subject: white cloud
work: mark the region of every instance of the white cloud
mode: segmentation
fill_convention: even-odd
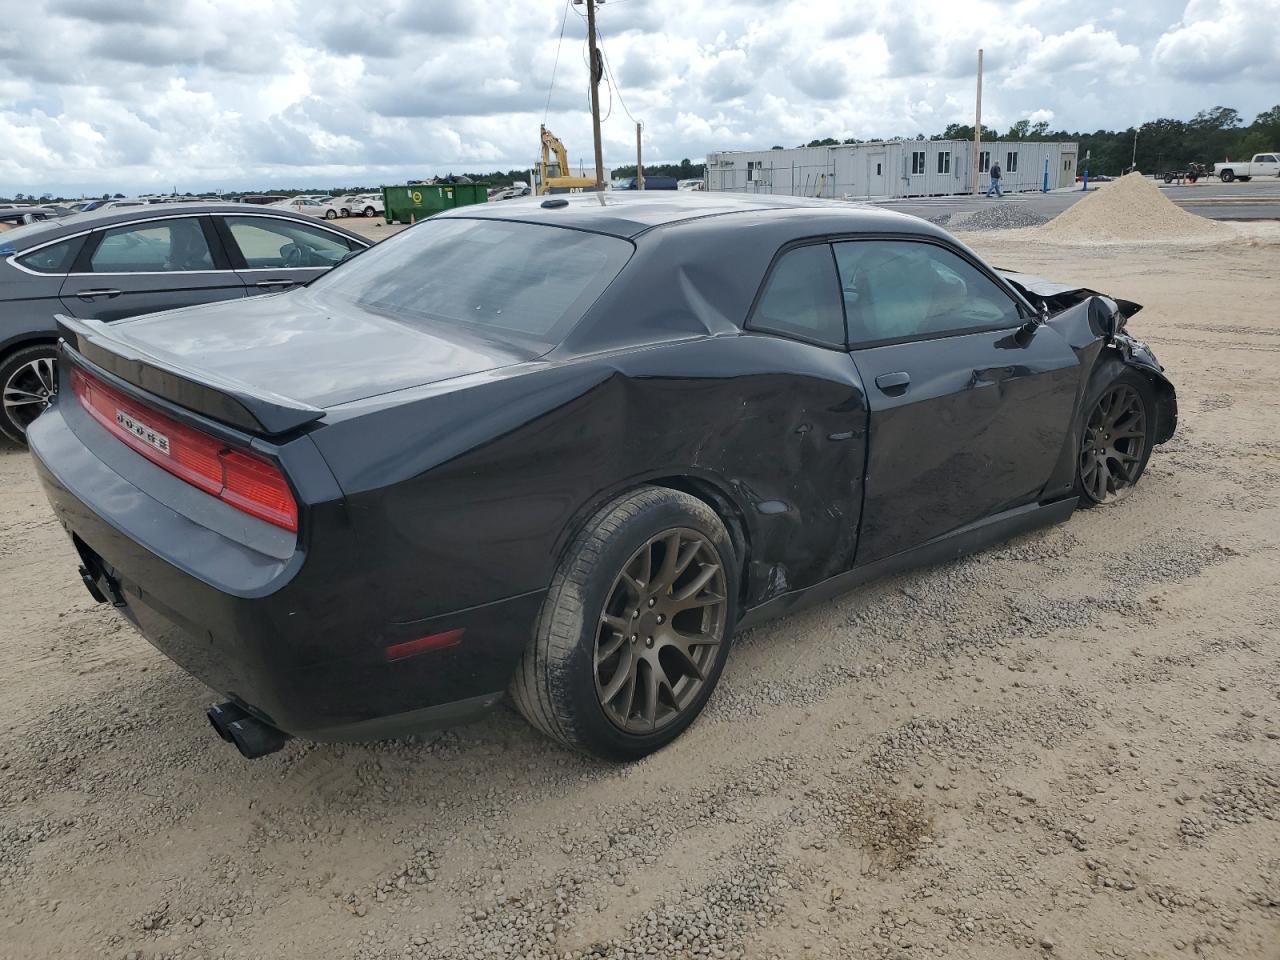
[[[1196,82],[1255,79],[1277,89],[1277,72],[1280,67],[1280,0],[1190,0],[1180,22],[1159,38],[1154,48],[1153,60],[1159,71],[1180,80]]]
[[[1063,33],[1046,37],[1026,58],[1024,68],[1046,77],[1065,73],[1084,74],[1096,81],[1115,83],[1127,79],[1121,72],[1140,59],[1140,53],[1136,45],[1124,44],[1111,30],[1101,30],[1091,24],[1085,24]]]
[[[165,188],[369,184],[439,173],[527,166],[537,151],[537,127],[544,119],[567,142],[574,163],[590,156],[582,9],[570,5],[549,110],[547,91],[565,7],[562,0],[493,0],[483,5],[383,0],[10,0],[0,21],[0,192],[129,192]],[[841,0],[819,11],[800,0],[723,0],[718,5],[634,0],[600,7],[600,28],[620,92],[602,91],[606,161],[628,163],[635,147],[631,115],[645,122],[646,157],[652,161],[698,158],[713,149],[799,143],[820,136],[871,138],[937,133],[949,122],[971,122],[976,48],[986,50],[984,121],[1003,129],[1024,117],[1088,131],[1162,115],[1183,116],[1218,103],[1236,106],[1246,118],[1273,104],[1280,0],[1149,0],[1144,4],[1083,9],[1053,0],[956,0],[952,4],[873,6]]]

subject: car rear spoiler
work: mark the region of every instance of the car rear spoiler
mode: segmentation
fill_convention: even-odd
[[[285,434],[322,418],[325,410],[203,372],[192,371],[144,353],[114,337],[106,324],[98,320],[74,318],[59,314],[55,318],[61,338],[68,349],[124,381],[187,409],[223,423],[265,436]]]
[[[1141,304],[1117,298],[1086,288],[1059,283],[1040,277],[997,268],[996,272],[1020,292],[1035,306],[1046,305],[1051,315],[1062,311],[1093,296],[1105,296],[1116,304],[1122,317],[1127,320],[1142,309]]]

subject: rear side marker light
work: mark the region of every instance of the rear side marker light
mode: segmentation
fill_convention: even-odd
[[[403,642],[386,647],[385,652],[386,659],[390,662],[401,660],[426,652],[455,646],[460,642],[465,631],[463,627]]]
[[[152,462],[186,482],[241,511],[292,532],[297,532],[298,514],[296,502],[281,469],[272,461],[243,449],[233,447],[214,437],[188,426],[134,400],[78,368],[72,368],[71,377],[74,393],[87,413],[113,435]]]

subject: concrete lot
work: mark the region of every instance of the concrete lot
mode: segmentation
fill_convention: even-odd
[[[986,234],[968,239],[996,263],[1109,291],[1147,304],[1131,326],[1154,346],[1179,386],[1182,425],[1129,499],[962,561],[890,579],[742,637],[706,716],[672,748],[626,769],[592,763],[541,738],[508,710],[444,735],[361,746],[295,744],[251,764],[213,736],[202,713],[214,695],[157,653],[108,608],[93,603],[76,576],[77,557],[48,508],[23,450],[0,449],[0,669],[5,717],[0,744],[0,956],[19,958],[260,958],[272,960],[555,957],[1206,958],[1277,960],[1280,926],[1280,342],[1274,314],[1276,239],[1188,250],[1196,268],[1158,248],[1064,249]]]
[[[1171,200],[1186,209],[1211,219],[1238,220],[1265,220],[1280,219],[1280,178],[1268,178],[1242,183],[1224,184],[1215,179],[1194,184],[1159,186]],[[1047,218],[1055,216],[1084,197],[1083,190],[1076,190],[1041,193],[1008,194],[1003,199],[979,197],[948,197],[886,201],[880,205],[928,219],[942,214],[976,210],[998,203],[1020,204]]]

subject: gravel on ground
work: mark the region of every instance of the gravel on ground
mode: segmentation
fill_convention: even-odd
[[[952,212],[929,218],[932,223],[944,227],[953,232],[972,232],[1037,227],[1049,222],[1049,218],[1016,202],[997,202],[992,205],[977,210]]]
[[[1130,498],[966,559],[894,577],[741,637],[706,716],[668,750],[629,767],[596,764],[537,735],[508,709],[451,732],[365,745],[292,744],[251,764],[213,736],[202,713],[214,695],[165,659],[78,584],[75,555],[40,492],[27,454],[0,449],[0,664],[5,718],[0,743],[0,957],[126,960],[377,960],[534,957],[1211,958],[1280,958],[1280,364],[1274,301],[1276,245],[1212,246],[1176,260],[1154,246],[1104,250],[1030,243],[992,232],[969,240],[996,264],[1098,288],[1146,304],[1131,326],[1156,349],[1179,386],[1182,425]]]

